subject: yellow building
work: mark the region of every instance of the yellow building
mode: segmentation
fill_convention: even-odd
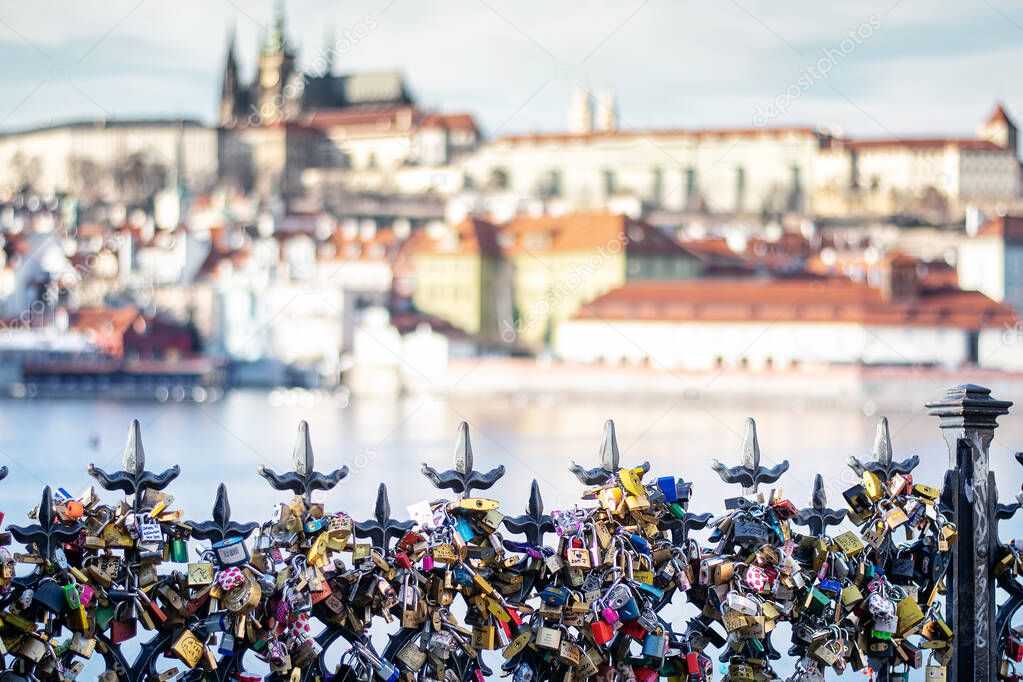
[[[632,280],[676,280],[698,277],[702,268],[702,261],[663,233],[648,224],[620,215],[601,213],[517,218],[502,228],[499,239],[503,254],[510,266],[514,306],[511,323],[502,325],[502,340],[508,343],[514,338],[516,344],[535,350],[550,344],[557,324],[574,316],[583,304]]]
[[[509,348],[537,351],[551,344],[557,324],[576,315],[582,305],[632,280],[686,280],[700,276],[706,262],[682,247],[676,241],[648,224],[620,215],[601,213],[558,216],[520,217],[500,227],[479,218],[468,218],[442,234],[416,233],[409,241],[414,281],[413,302],[418,310],[438,316],[470,333],[477,334],[482,342]]]
[[[480,218],[468,218],[442,235],[433,236],[418,231],[411,241],[414,278],[413,302],[418,310],[441,317],[467,332],[478,336],[485,343],[497,343],[500,338],[500,319],[503,309],[506,320],[510,305],[500,305],[502,294],[507,301],[507,285],[501,286],[504,267],[498,242],[498,228]]]

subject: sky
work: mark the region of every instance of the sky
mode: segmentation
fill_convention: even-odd
[[[514,0],[286,0],[288,39],[299,48],[299,61],[311,68],[322,67],[324,47],[334,31],[335,73],[399,68],[423,107],[475,113],[487,135],[566,129],[572,90],[613,88],[624,128],[695,128],[812,125],[866,138],[941,134],[970,135],[998,101],[1023,120],[1023,2],[1019,0],[866,0],[854,3],[742,0]],[[251,77],[257,50],[271,24],[273,0],[48,0],[39,4],[0,0],[0,63],[6,67],[0,90],[0,131],[78,119],[186,116],[214,122],[228,33],[235,27],[244,77]]]

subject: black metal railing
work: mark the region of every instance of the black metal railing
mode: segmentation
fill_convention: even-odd
[[[317,502],[313,493],[332,490],[348,475],[347,468],[317,473],[308,428],[301,423],[290,472],[258,471],[274,490],[285,492],[272,519],[245,523],[232,520],[226,485],[220,485],[208,520],[187,520],[166,492],[181,472],[177,465],[158,474],[147,470],[138,421],[131,425],[120,471],[87,470],[111,500],[88,493],[77,500],[46,487],[28,525],[12,525],[5,543],[20,542],[24,551],[0,551],[0,633],[4,680],[69,680],[83,677],[86,664],[105,680],[477,680],[510,673],[514,680],[706,680],[822,679],[825,672],[865,671],[878,679],[1013,679],[1014,665],[1023,659],[1023,636],[1011,623],[1023,603],[1021,543],[999,540],[998,523],[1014,516],[1021,503],[999,504],[988,455],[997,419],[1011,407],[980,387],[965,384],[927,407],[939,420],[950,451],[949,469],[940,488],[912,478],[920,458],[895,461],[886,419],[880,421],[870,460],[848,459],[859,482],[842,492],[847,508],[830,508],[823,476],[816,475],[809,507],[800,509],[772,488],[790,465],[762,466],[755,422],[747,420],[739,466],[711,465],[725,483],[742,488],[714,514],[690,511],[694,486],[671,473],[652,476],[649,464],[622,466],[613,422],[606,423],[596,468],[570,467],[583,486],[579,505],[547,512],[535,479],[523,514],[505,516],[494,501],[478,495],[500,482],[505,467],[477,472],[467,424],[460,425],[452,470],[438,471],[424,463],[421,473],[446,496],[414,505],[407,520],[393,518],[386,486],[380,483],[373,518],[360,521]]]

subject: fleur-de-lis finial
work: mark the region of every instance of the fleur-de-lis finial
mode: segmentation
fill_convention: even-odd
[[[705,529],[712,518],[712,514],[708,513],[700,514],[695,514],[687,512],[683,518],[679,519],[672,516],[667,516],[662,519],[659,524],[661,529],[671,532],[672,542],[675,546],[683,545],[688,539],[690,531]]]
[[[811,496],[811,507],[800,510],[795,520],[798,525],[808,526],[813,536],[825,536],[828,527],[839,525],[849,511],[831,509],[827,507],[827,497],[822,474],[816,474],[813,489]]]
[[[293,451],[293,471],[279,474],[261,465],[257,469],[258,473],[270,483],[275,490],[289,490],[302,497],[308,503],[313,491],[326,491],[335,487],[349,473],[346,465],[327,474],[314,471],[314,459],[307,421],[300,421],[297,438]]]
[[[769,468],[760,466],[761,457],[755,422],[752,418],[746,418],[740,466],[729,468],[715,458],[711,465],[725,483],[732,484],[742,484],[744,494],[755,493],[761,483],[774,483],[787,471],[790,465],[788,461],[784,460],[776,466]]]
[[[873,459],[863,461],[854,456],[850,456],[847,461],[849,465],[856,473],[861,474],[865,471],[870,471],[887,481],[897,474],[910,474],[919,464],[919,457],[914,455],[900,462],[893,461],[893,451],[888,420],[887,417],[881,417],[877,425],[871,454]]]
[[[542,498],[537,480],[533,478],[530,495],[526,508],[526,514],[513,517],[505,517],[503,521],[505,526],[513,533],[522,534],[530,545],[537,547],[542,546],[545,533],[554,531],[554,525],[550,516],[543,513],[544,507]]]
[[[55,517],[50,486],[44,486],[37,514],[37,523],[26,526],[10,526],[9,530],[15,539],[27,545],[32,544],[36,546],[36,551],[47,559],[52,559],[55,548],[63,542],[69,542],[78,536],[83,527],[80,522],[64,525]]]
[[[391,509],[386,484],[380,482],[374,510],[374,519],[355,523],[355,535],[360,538],[370,538],[373,547],[385,551],[389,549],[389,539],[400,537],[414,525],[414,521],[397,521],[391,518]]]
[[[231,537],[238,537],[247,538],[258,526],[257,522],[239,523],[231,521],[231,511],[225,484],[221,483],[218,487],[216,497],[212,511],[212,520],[199,523],[190,521],[185,523],[192,529],[191,535],[197,539],[218,542]]]
[[[600,466],[591,469],[587,469],[573,462],[569,470],[585,485],[602,485],[620,469],[620,455],[615,426],[613,420],[609,419],[605,422],[599,451]],[[644,461],[641,465],[644,472],[649,471],[649,463]]]
[[[108,473],[90,463],[88,473],[96,479],[102,488],[109,490],[118,490],[134,497],[134,506],[137,510],[145,490],[163,490],[180,475],[180,467],[176,465],[158,474],[145,470],[145,454],[141,436],[141,428],[138,419],[133,419],[130,426],[128,436],[122,455],[122,470]]]
[[[503,464],[485,473],[474,471],[473,453],[469,435],[468,424],[464,421],[459,424],[459,431],[456,443],[453,461],[454,469],[442,472],[437,471],[423,462],[421,466],[421,472],[436,488],[453,490],[460,498],[471,496],[472,490],[488,490],[506,473]]]

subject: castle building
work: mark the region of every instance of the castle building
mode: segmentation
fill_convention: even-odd
[[[304,193],[309,175],[340,184],[351,182],[356,190],[390,191],[393,175],[408,167],[443,165],[458,156],[473,151],[481,134],[471,114],[440,114],[420,109],[398,70],[334,75],[333,70],[334,45],[325,46],[322,72],[310,74],[299,69],[296,49],[288,42],[282,3],[278,2],[271,32],[259,52],[256,75],[250,83],[242,83],[232,34],[229,42],[223,74],[218,126],[221,177],[263,197],[293,198]]]

